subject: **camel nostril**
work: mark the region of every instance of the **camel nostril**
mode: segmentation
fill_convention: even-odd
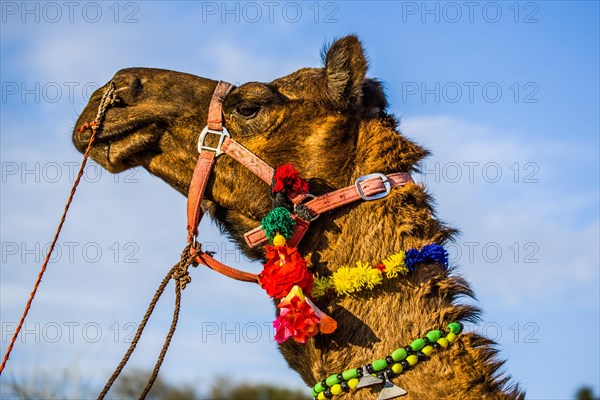
[[[129,89],[131,96],[134,98],[138,97],[143,91],[143,85],[141,80],[139,77],[135,77],[132,82]]]
[[[125,105],[124,100],[120,97],[116,96],[118,97],[115,97],[112,103],[110,104],[114,107],[124,107]]]
[[[89,142],[91,135],[91,129],[82,130],[81,127],[75,130],[78,132],[76,133],[72,136],[72,140],[75,146],[78,150],[83,152],[86,148]]]

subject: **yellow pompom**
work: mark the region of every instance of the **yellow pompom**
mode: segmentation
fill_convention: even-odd
[[[286,244],[286,240],[284,236],[278,233],[277,233],[274,238],[273,241],[273,245],[276,246],[283,246]]]
[[[371,289],[382,282],[382,276],[379,270],[371,267],[368,263],[359,262],[356,263],[356,267],[350,267],[344,266],[335,271],[332,277],[334,286],[337,293],[341,295],[348,295],[366,288]]]
[[[355,269],[345,266],[343,266],[334,272],[332,276],[333,282],[335,289],[338,294],[343,294],[347,295],[357,290],[356,279],[356,273]]]
[[[376,268],[372,268],[370,264],[366,263],[359,262],[357,264],[357,269],[360,270],[361,276],[361,286],[366,288],[370,290],[374,288],[374,287],[382,282],[382,275],[380,271]]]
[[[385,266],[385,271],[388,278],[394,278],[398,276],[398,274],[405,275],[409,272],[405,264],[405,255],[404,251],[400,251],[399,253],[393,254],[386,259],[382,260],[382,262]]]

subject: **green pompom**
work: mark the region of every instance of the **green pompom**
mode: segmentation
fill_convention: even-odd
[[[272,240],[278,232],[287,239],[291,238],[294,232],[295,221],[292,218],[290,212],[285,208],[279,207],[274,209],[262,219],[261,224],[262,224],[262,228],[269,240]]]

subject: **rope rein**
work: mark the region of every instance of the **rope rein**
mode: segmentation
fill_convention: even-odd
[[[72,187],[61,218],[53,239],[38,275],[37,279],[31,292],[18,325],[12,337],[0,367],[0,376],[4,369],[12,351],[17,338],[21,330],[29,311],[48,264],[53,251],[57,242],[78,185],[84,172],[85,167],[97,132],[100,128],[107,110],[115,101],[114,93],[116,89],[114,83],[110,82],[101,100],[95,120],[91,123],[87,123],[79,129],[81,133],[86,129],[91,129],[92,132],[77,175]]]
[[[190,265],[196,266],[192,259],[196,256],[198,250],[194,251],[189,251],[192,249],[191,244],[187,244],[181,255],[181,260],[170,269],[159,286],[152,299],[139,325],[135,335],[127,351],[97,398],[99,400],[103,400],[113,384],[129,360],[139,341],[150,317],[158,301],[162,295],[170,279],[175,279],[175,305],[172,322],[164,343],[152,373],[145,387],[139,397],[139,399],[144,399],[154,384],[176,328],[180,312],[181,292],[191,280],[188,270]]]
[[[139,398],[144,399],[151,389],[156,380],[177,326],[181,305],[181,292],[191,280],[188,270],[189,266],[197,266],[194,260],[200,249],[193,248],[190,242],[182,253],[180,261],[171,268],[161,283],[150,303],[146,312],[126,353],[99,395],[99,400],[104,398],[128,361],[138,343],[150,317],[158,301],[162,295],[170,279],[175,279],[175,306],[171,325],[151,375]],[[95,119],[91,122],[86,122],[77,129],[81,134],[89,129],[91,133],[77,176],[74,182],[52,242],[46,256],[17,327],[12,337],[0,367],[0,375],[4,369],[12,351],[17,338],[21,330],[48,265],[51,256],[57,242],[78,185],[82,177],[97,133],[101,128],[108,108],[115,104],[116,100],[115,94],[116,88],[114,83],[110,81],[101,99]]]

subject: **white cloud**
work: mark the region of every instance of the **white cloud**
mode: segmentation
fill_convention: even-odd
[[[546,173],[554,169],[555,151],[571,144],[565,143],[530,143],[525,134],[498,132],[492,128],[442,116],[408,118],[403,119],[403,131],[425,146],[433,149],[433,155],[423,163],[424,171],[421,177],[438,202],[440,218],[456,225],[463,232],[458,241],[460,248],[455,250],[461,270],[473,283],[477,293],[489,307],[513,307],[524,303],[531,307],[548,307],[551,303],[568,303],[579,307],[598,294],[598,253],[597,249],[599,226],[597,218],[598,194],[586,185],[575,191],[556,190],[563,177]],[[573,172],[566,169],[562,172],[566,175]],[[579,156],[585,158],[585,152]]]

